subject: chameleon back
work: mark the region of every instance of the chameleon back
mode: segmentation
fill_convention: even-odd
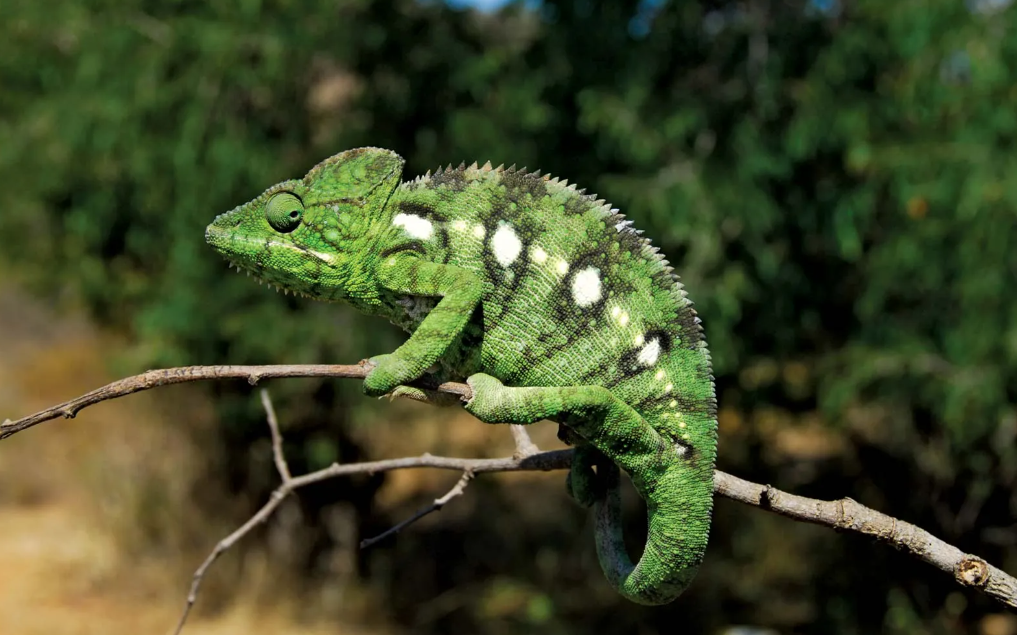
[[[394,241],[416,241],[426,259],[475,271],[485,282],[483,305],[459,345],[448,357],[447,369],[453,378],[464,378],[475,372],[489,373],[511,386],[603,386],[634,408],[663,435],[688,448],[704,478],[712,479],[715,445],[716,408],[709,356],[698,317],[667,262],[616,209],[562,181],[533,173],[474,166],[444,170],[401,185],[388,202],[393,224],[401,228]],[[426,314],[426,306],[400,299],[406,315],[397,321],[410,331]]]

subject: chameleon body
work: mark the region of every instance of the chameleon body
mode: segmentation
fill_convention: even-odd
[[[547,418],[560,424],[564,439],[578,447],[567,482],[570,494],[581,503],[595,507],[597,554],[609,582],[624,596],[643,605],[669,603],[687,587],[701,562],[709,533],[716,445],[716,404],[710,361],[697,314],[665,259],[614,208],[562,181],[533,172],[473,165],[446,169],[402,183],[403,158],[385,149],[363,148],[337,154],[312,169],[303,179],[276,184],[254,200],[216,218],[206,231],[206,240],[238,268],[280,288],[322,300],[346,302],[367,313],[385,317],[412,334],[396,351],[372,359],[374,366],[363,383],[366,394],[378,396],[398,391],[427,400],[423,390],[404,386],[431,371],[441,380],[466,380],[474,391],[465,408],[486,423],[530,424]],[[648,536],[641,558],[634,565],[625,550],[620,529],[617,466],[626,471],[648,507]]]

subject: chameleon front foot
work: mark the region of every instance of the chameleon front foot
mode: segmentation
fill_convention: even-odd
[[[392,354],[384,354],[373,357],[368,360],[368,365],[374,367],[363,380],[363,391],[366,396],[381,397],[390,394],[403,384],[411,381],[416,378],[412,371],[404,361]]]

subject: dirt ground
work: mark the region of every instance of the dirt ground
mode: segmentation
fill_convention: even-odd
[[[189,580],[186,572],[198,562],[179,563],[171,551],[129,561],[123,544],[130,542],[129,523],[117,522],[117,516],[135,508],[137,496],[152,494],[138,478],[158,482],[175,480],[155,478],[161,473],[186,471],[187,454],[184,436],[172,434],[163,404],[147,395],[138,395],[85,410],[75,420],[48,422],[0,443],[0,632],[4,635],[67,634],[161,634],[171,632],[181,611]],[[105,353],[116,345],[79,318],[59,316],[19,292],[0,286],[0,419],[23,416],[96,387],[113,379],[103,363]],[[194,614],[184,632],[190,635],[222,635],[254,632],[309,635],[368,632],[358,627],[296,621],[284,600],[269,606],[241,587],[214,618]],[[183,494],[163,488],[162,501]],[[200,416],[200,406],[187,407],[192,415]]]

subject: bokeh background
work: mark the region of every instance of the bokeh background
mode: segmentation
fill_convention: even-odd
[[[915,524],[1017,573],[1017,215],[1017,10],[1009,0],[531,0],[515,3],[421,0],[5,0],[0,11],[0,377],[0,418],[21,416],[124,375],[161,365],[350,362],[395,348],[403,334],[345,308],[286,298],[233,273],[202,241],[210,219],[343,149],[367,144],[395,149],[407,158],[407,178],[461,160],[524,165],[564,177],[605,197],[635,220],[675,264],[704,321],[718,380],[721,469],[821,499],[848,496]],[[981,595],[961,590],[944,574],[883,546],[719,500],[708,557],[692,589],[668,608],[642,608],[611,592],[596,565],[589,517],[563,494],[564,473],[485,475],[445,510],[365,552],[356,544],[405,517],[456,482],[457,474],[413,471],[334,481],[307,490],[217,565],[199,600],[191,633],[589,633],[1016,634],[1017,619]],[[157,390],[41,426],[0,444],[0,632],[11,633],[165,633],[174,623],[193,569],[218,539],[264,501],[275,482],[263,411],[251,386],[225,383]],[[496,457],[512,451],[508,431],[454,412],[364,399],[355,380],[271,381],[293,470],[423,452]],[[627,533],[637,549],[646,516],[630,496]],[[544,448],[556,447],[553,425],[534,430]]]

